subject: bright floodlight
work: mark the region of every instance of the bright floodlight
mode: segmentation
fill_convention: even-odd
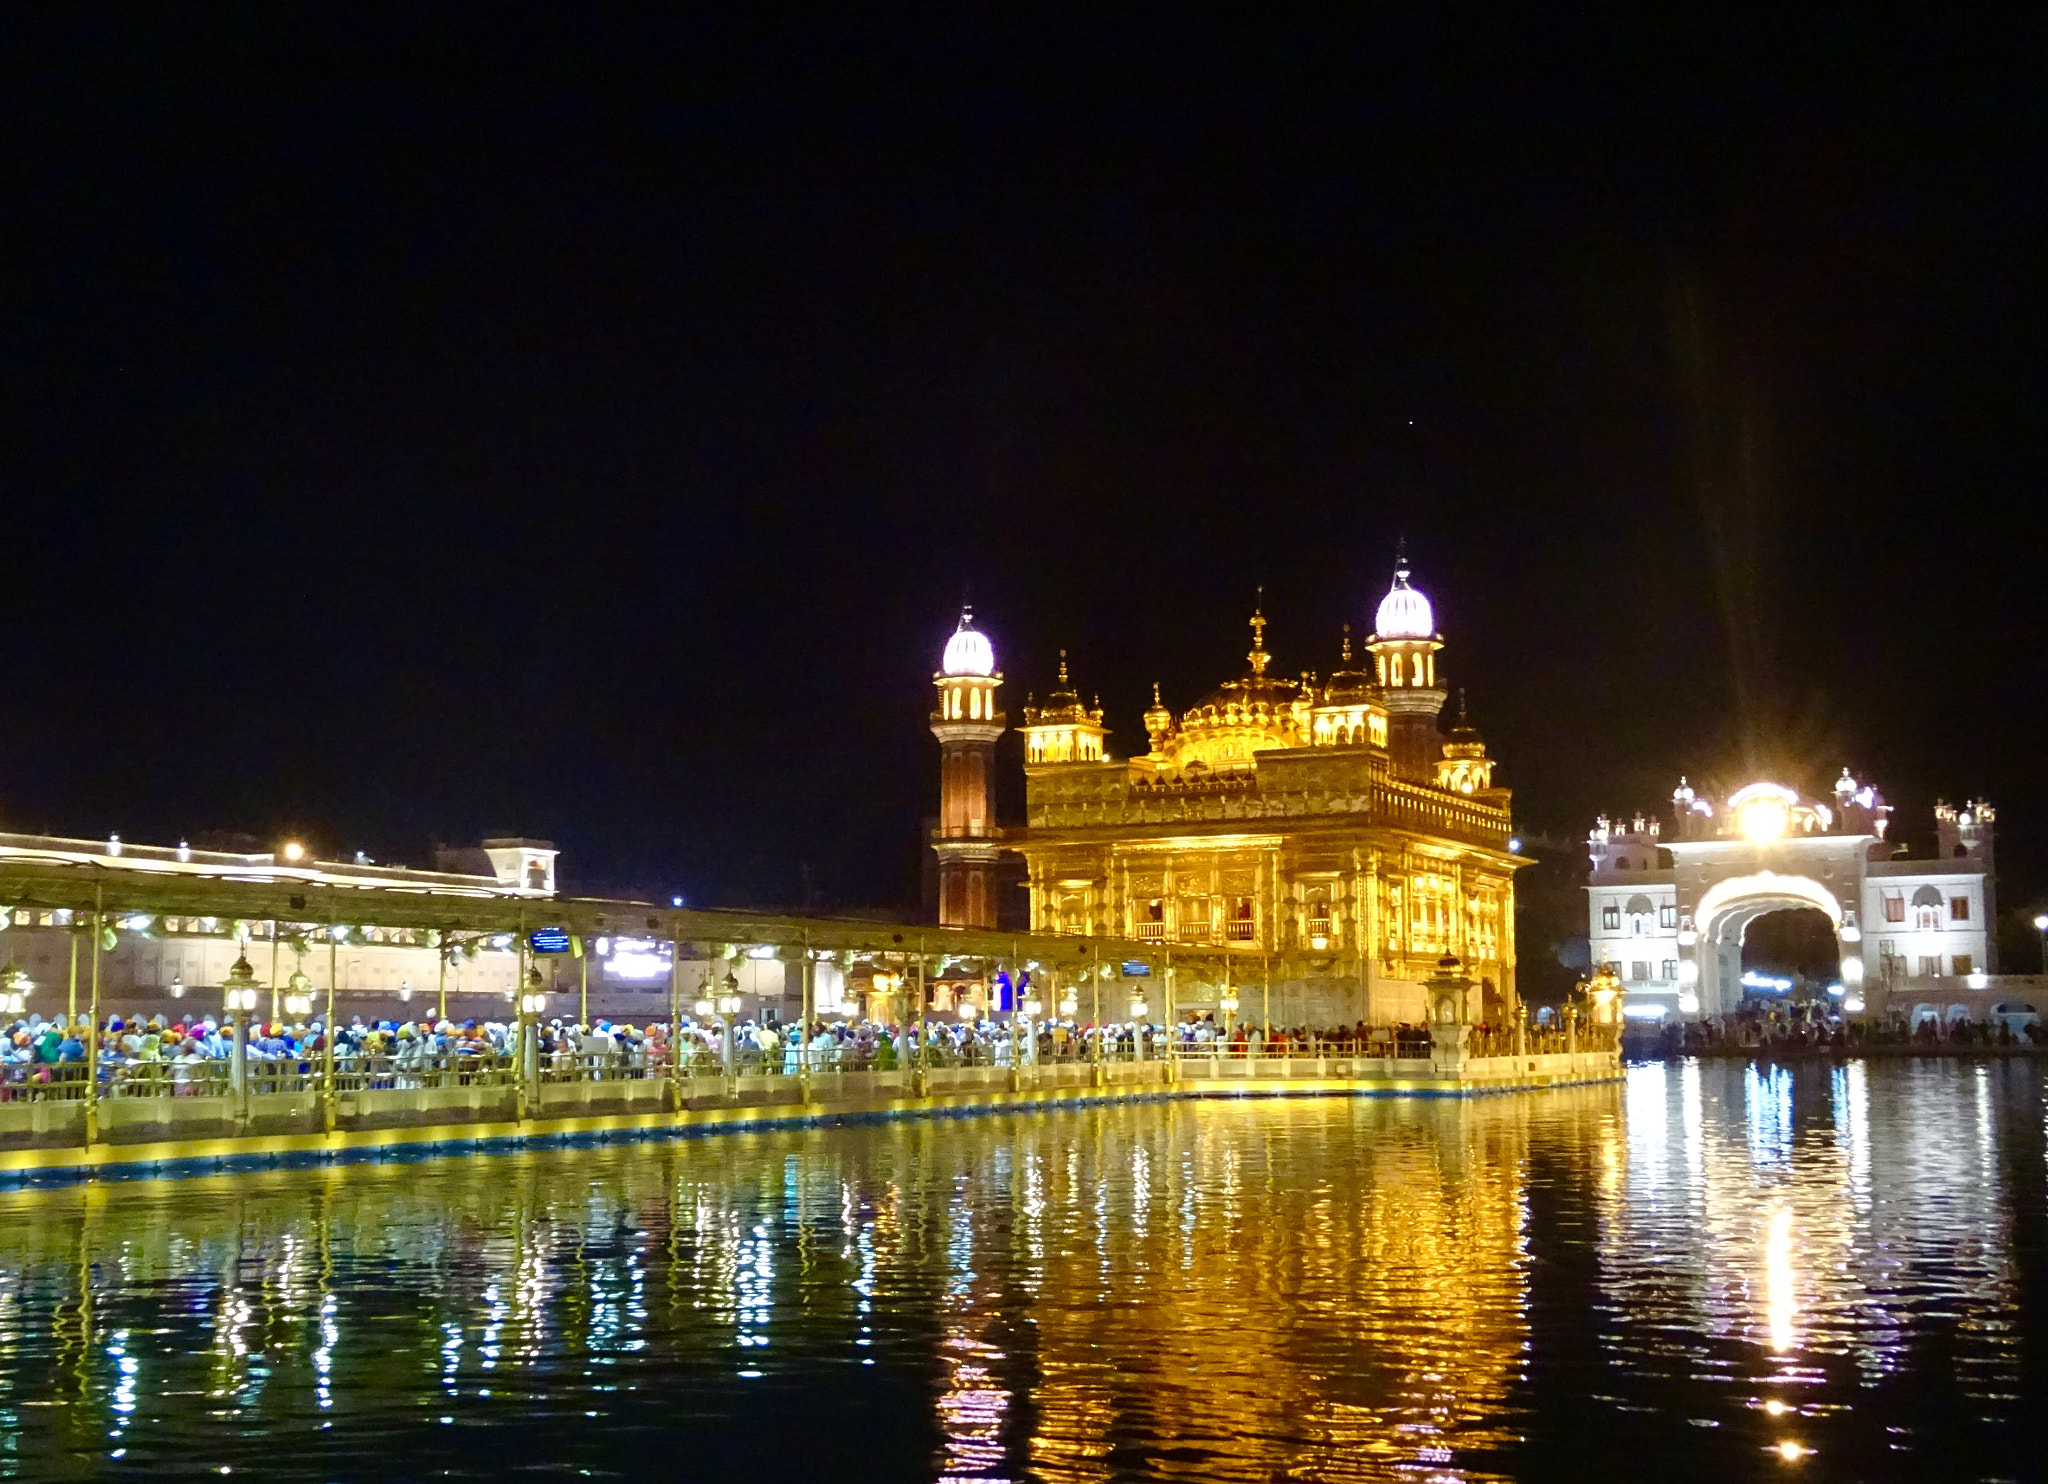
[[[1797,794],[1785,786],[1758,781],[1738,790],[1728,801],[1741,833],[1753,841],[1762,843],[1782,838],[1790,828],[1792,810],[1797,802]]]
[[[2036,916],[2032,922],[2038,931],[2048,932],[2048,914],[2042,914]]]

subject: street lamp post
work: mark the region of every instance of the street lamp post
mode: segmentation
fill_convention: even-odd
[[[0,1012],[8,1016],[18,1016],[24,1013],[26,1001],[33,992],[34,986],[25,971],[11,961],[4,972],[0,974]]]
[[[231,1068],[231,1084],[235,1094],[237,1123],[246,1128],[248,1116],[249,1083],[247,1066],[248,1022],[259,1002],[259,988],[244,948],[226,977],[224,985],[224,1009],[233,1016],[233,1046]]]
[[[726,990],[717,1003],[722,1022],[721,1051],[728,1096],[737,1099],[735,1021],[742,1007],[743,1001],[738,991],[738,981],[735,973],[729,968],[724,982]],[[808,1075],[800,1079],[804,1086],[807,1101]],[[808,1043],[806,1038],[804,1051],[807,1057]]]
[[[517,1036],[517,1116],[522,1122],[527,1118],[531,1107],[539,1102],[538,1020],[547,1009],[547,984],[535,963],[526,970],[518,1003]]]

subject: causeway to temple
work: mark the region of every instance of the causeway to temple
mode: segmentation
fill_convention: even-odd
[[[0,1081],[0,1182],[180,1173],[592,1139],[669,1137],[729,1128],[1052,1105],[1117,1098],[1314,1094],[1462,1096],[1618,1078],[1617,1007],[1590,1006],[1554,1029],[1474,1023],[1472,980],[1448,955],[1428,982],[1427,1023],[1277,1032],[1269,987],[1248,979],[1242,1035],[1235,990],[1219,1016],[1175,1003],[1181,973],[1201,970],[1202,951],[1152,942],[716,911],[554,894],[551,850],[536,841],[486,842],[501,859],[470,875],[126,845],[0,836],[0,954],[9,960],[0,995],[16,1044]],[[599,948],[645,977],[630,1033],[594,1052],[582,1035],[625,1014],[592,1012],[589,972]],[[140,1007],[146,1021],[208,1022],[218,1052],[139,1061],[125,1041]],[[197,966],[233,956],[225,974],[200,967],[144,994],[132,965],[114,984],[111,966],[172,943]],[[742,969],[758,991],[764,975],[793,989],[774,1052],[760,1049],[774,1016],[743,1020]],[[455,1032],[433,1051],[350,1033],[404,1020]],[[384,954],[439,966],[432,983],[380,982],[368,962]],[[283,1024],[299,1031],[283,1056],[250,1046]],[[850,1016],[876,1055],[841,1054]]]

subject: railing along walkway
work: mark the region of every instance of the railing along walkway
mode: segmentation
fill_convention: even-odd
[[[239,1085],[230,1059],[197,1058],[103,1066],[98,1105],[99,1137],[113,1144],[400,1127],[425,1128],[611,1113],[655,1113],[721,1106],[791,1107],[805,1102],[849,1103],[998,1091],[1024,1092],[1228,1081],[1444,1081],[1449,1073],[1430,1057],[1426,1038],[1399,1036],[1370,1040],[1193,1043],[1085,1041],[931,1047],[906,1064],[877,1046],[843,1046],[835,1057],[813,1047],[808,1069],[794,1053],[736,1051],[729,1069],[720,1051],[685,1045],[680,1060],[601,1053],[551,1053],[524,1079],[513,1057],[486,1051],[337,1057],[330,1093],[318,1059],[250,1059]],[[86,1142],[85,1067],[0,1064],[0,1148],[77,1148]],[[1454,1073],[1458,1082],[1532,1083],[1598,1073],[1617,1056],[1611,1049],[1581,1046],[1575,1057],[1548,1039],[1517,1054],[1465,1058]]]

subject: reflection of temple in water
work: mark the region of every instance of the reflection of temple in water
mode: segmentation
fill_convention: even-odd
[[[804,1366],[843,1367],[854,1385],[870,1364],[928,1378],[930,1447],[943,1477],[1108,1478],[1119,1446],[1199,1447],[1219,1460],[1208,1476],[1378,1472],[1500,1442],[1526,1339],[1521,1187],[1531,1105],[1507,1098],[1473,1105],[1342,1100],[1075,1111],[1018,1125],[931,1123],[445,1164],[425,1183],[413,1171],[370,1166],[131,1190],[90,1188],[13,1196],[0,1247],[5,1271],[37,1273],[42,1303],[83,1318],[69,1346],[83,1434],[193,1388],[246,1419],[308,1404],[344,1415],[368,1393],[419,1393],[441,1405],[534,1387],[581,1388],[609,1381],[621,1366],[667,1366],[730,1385]],[[122,1366],[106,1355],[111,1291],[159,1283],[177,1290],[192,1332],[129,1323]],[[19,1345],[0,1344],[0,1381],[15,1371]]]

